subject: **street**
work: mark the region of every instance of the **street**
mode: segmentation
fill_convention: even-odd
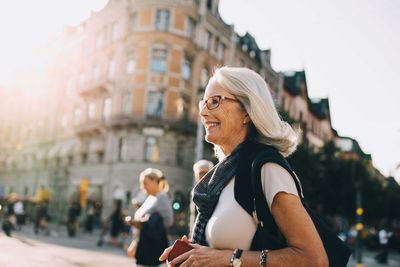
[[[76,266],[83,267],[106,267],[110,266],[127,267],[135,267],[134,260],[128,258],[121,249],[107,245],[101,247],[97,247],[96,243],[98,239],[98,231],[92,234],[84,233],[80,233],[76,238],[69,238],[62,227],[58,228],[53,225],[49,236],[42,233],[35,235],[31,226],[27,225],[20,231],[14,231],[11,238],[0,232],[0,246],[1,250],[0,257],[0,267],[48,267],[52,266],[63,267],[72,267]],[[377,253],[373,251],[363,251],[363,266],[368,267],[391,266],[400,266],[400,253],[391,251],[388,265],[377,264],[372,257]],[[356,266],[356,261],[352,258],[347,266],[351,267]]]

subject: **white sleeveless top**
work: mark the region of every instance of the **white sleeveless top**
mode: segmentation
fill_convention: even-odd
[[[239,248],[245,250],[249,250],[254,235],[256,231],[257,226],[253,219],[240,205],[234,198],[234,188],[235,178],[233,178],[223,190],[220,196],[219,201],[213,213],[206,226],[206,239],[210,247],[218,249],[232,249]],[[267,163],[263,165],[261,172],[263,190],[270,210],[275,195],[279,192],[286,192],[298,196],[296,186],[290,174],[282,167],[274,163]]]

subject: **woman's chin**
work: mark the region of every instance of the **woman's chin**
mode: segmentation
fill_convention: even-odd
[[[208,143],[217,144],[215,143],[216,141],[216,137],[214,135],[207,133],[206,132],[205,139]]]

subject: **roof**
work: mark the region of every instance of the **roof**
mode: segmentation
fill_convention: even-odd
[[[317,118],[322,119],[329,119],[330,115],[329,105],[329,101],[328,98],[324,98],[320,99],[315,98],[313,99],[309,99],[309,109]]]
[[[294,96],[300,95],[301,91],[301,83],[306,81],[305,72],[303,71],[288,71],[283,73],[284,75],[284,89]]]
[[[260,48],[259,48],[255,39],[250,33],[246,32],[243,36],[241,36],[238,34],[237,33],[238,41],[238,45],[241,49],[244,52],[249,54],[250,56],[251,57],[255,59],[259,62],[261,62],[261,56],[262,52]],[[254,52],[254,54],[252,57],[252,52]]]
[[[365,160],[370,161],[372,160],[371,154],[366,154],[361,148],[358,142],[354,139],[349,137],[345,137],[339,136],[337,139],[336,143],[338,148],[340,148],[341,151],[346,152],[351,152],[356,154],[361,158]]]

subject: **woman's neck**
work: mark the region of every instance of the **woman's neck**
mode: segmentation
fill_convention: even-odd
[[[232,152],[233,151],[234,151],[236,147],[242,143],[245,139],[245,137],[240,137],[242,138],[238,138],[229,144],[219,146],[224,156],[225,157],[229,156]]]

